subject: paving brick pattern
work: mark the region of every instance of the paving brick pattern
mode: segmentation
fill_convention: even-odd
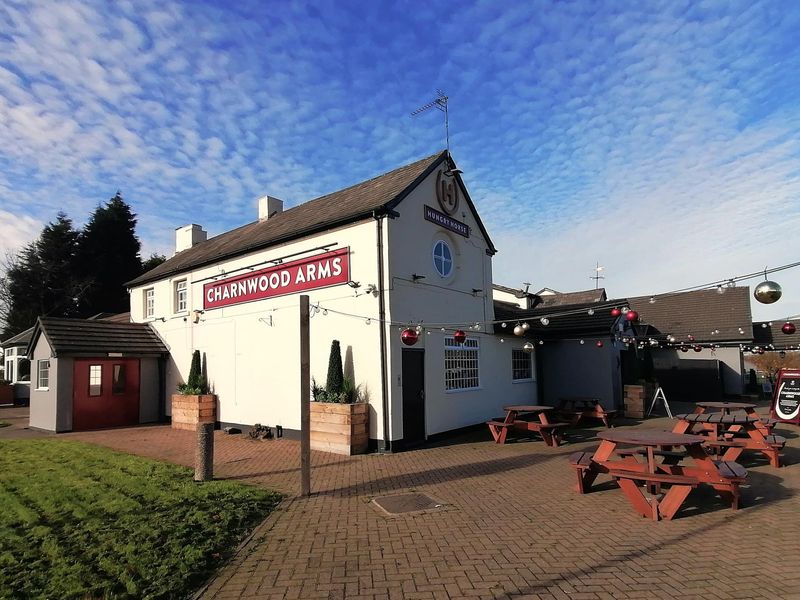
[[[652,522],[635,514],[616,485],[601,476],[600,491],[581,496],[573,491],[574,476],[566,458],[576,450],[592,448],[595,429],[574,430],[567,445],[551,449],[538,440],[495,445],[486,431],[405,453],[344,457],[314,451],[312,458],[312,498],[299,498],[299,444],[285,439],[260,442],[216,432],[216,476],[269,487],[288,494],[287,500],[258,529],[235,557],[200,594],[202,598],[274,598],[381,599],[508,598],[570,599],[631,598],[800,598],[800,429],[780,425],[777,432],[790,438],[784,456],[787,466],[776,470],[754,454],[742,461],[750,471],[750,486],[743,489],[742,510],[733,512],[709,491],[696,490],[673,522]],[[193,434],[159,426],[76,434],[65,436],[187,465],[193,460]],[[370,502],[375,496],[414,491],[424,492],[445,506],[424,512],[390,516]],[[667,419],[654,419],[637,426],[665,429],[671,425]]]

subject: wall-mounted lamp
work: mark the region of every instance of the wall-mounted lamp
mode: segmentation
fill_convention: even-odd
[[[476,288],[472,288],[472,293],[473,295],[477,295],[478,293],[483,292],[483,289]]]
[[[370,294],[377,294],[378,290],[376,285],[374,284],[368,284],[366,288],[365,289],[365,293]]]
[[[347,285],[354,289],[356,289],[360,287],[360,282],[349,280],[347,283]]]
[[[412,280],[415,282],[419,280],[425,279],[425,276],[423,275],[419,275],[415,273],[412,273]]]
[[[464,172],[460,169],[456,168],[452,168],[444,171],[444,175],[452,177],[458,174],[462,174]]]
[[[198,323],[200,319],[200,315],[204,313],[204,311],[202,310],[193,310],[191,315],[192,323],[196,324]]]

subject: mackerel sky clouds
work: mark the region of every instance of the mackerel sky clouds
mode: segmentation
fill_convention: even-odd
[[[569,291],[588,288],[596,260],[606,267],[606,286],[613,297],[658,293],[800,260],[800,48],[800,4],[781,2],[347,2],[302,3],[6,2],[0,6],[0,250],[28,243],[60,209],[81,224],[95,206],[120,190],[139,215],[144,252],[171,252],[174,227],[190,222],[203,224],[213,235],[255,219],[255,197],[268,192],[294,205],[436,152],[445,146],[440,114],[408,115],[442,88],[450,95],[452,152],[499,252],[494,261],[495,282]],[[800,312],[800,268],[773,276],[784,286],[785,298],[770,308],[754,303],[754,317],[779,319]]]

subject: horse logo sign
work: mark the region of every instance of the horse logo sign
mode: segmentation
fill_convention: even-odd
[[[459,202],[458,188],[454,178],[450,177],[443,177],[443,172],[440,170],[437,175],[436,184],[436,196],[440,206],[447,215],[454,215],[458,208]]]

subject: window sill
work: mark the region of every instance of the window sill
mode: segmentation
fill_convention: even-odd
[[[535,383],[536,380],[532,378],[527,378],[529,379],[512,379],[512,384],[525,383]]]
[[[475,387],[471,388],[461,388],[455,389],[445,390],[445,394],[455,394],[465,392],[481,391],[484,388],[480,387]]]
[[[41,388],[42,387],[38,387],[33,391],[40,391],[44,392],[49,391],[49,387],[45,387]]]

